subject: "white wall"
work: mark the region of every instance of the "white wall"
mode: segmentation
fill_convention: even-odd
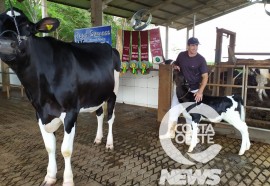
[[[154,108],[158,108],[158,86],[159,80],[158,71],[151,71],[149,74],[145,75],[140,74],[136,75],[131,74],[133,73],[128,72],[120,77],[120,85],[117,100],[118,103],[123,103],[141,106],[149,107]]]

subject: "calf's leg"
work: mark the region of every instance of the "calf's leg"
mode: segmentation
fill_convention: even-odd
[[[249,137],[248,128],[246,124],[246,123],[241,120],[238,112],[237,111],[233,111],[235,112],[226,113],[226,117],[225,115],[224,120],[231,124],[240,132],[242,137],[242,141],[239,153],[239,155],[243,155],[247,149],[248,150],[250,147],[250,141]]]
[[[174,105],[164,117],[162,121],[163,122],[165,122],[167,127],[165,128],[164,129],[164,133],[160,134],[159,138],[161,139],[174,138],[175,138],[175,132],[178,118],[181,113],[183,109],[181,106],[182,105]]]
[[[194,121],[192,121],[192,135],[190,145],[188,151],[188,152],[192,152],[195,147],[197,143],[198,134],[197,136],[198,130],[198,123]]]

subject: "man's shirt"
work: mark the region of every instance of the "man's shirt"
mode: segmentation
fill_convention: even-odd
[[[191,58],[188,54],[188,51],[184,51],[186,52],[181,52],[178,56],[175,62],[175,65],[178,65],[184,76],[189,85],[189,87],[192,91],[193,90],[199,89],[201,81],[202,81],[202,74],[207,73],[208,73],[208,70],[206,61],[204,57],[198,53],[197,54],[196,56],[192,57]]]

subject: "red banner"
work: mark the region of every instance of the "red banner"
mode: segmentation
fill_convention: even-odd
[[[150,30],[150,47],[153,60],[153,62],[158,63],[162,62],[164,61],[163,54],[162,45],[161,41],[160,32],[159,28],[155,29]]]
[[[124,44],[123,49],[122,62],[129,62],[130,60],[130,36],[131,32],[129,31],[124,31]]]
[[[132,31],[132,47],[131,60],[138,61],[139,61],[139,54],[138,56],[139,52],[138,49],[139,49],[138,45],[139,35],[139,31]]]
[[[149,61],[148,54],[148,31],[140,31],[141,47],[140,45],[141,49],[141,61]]]

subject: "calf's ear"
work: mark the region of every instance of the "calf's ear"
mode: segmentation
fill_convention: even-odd
[[[41,19],[38,23],[34,24],[36,25],[35,28],[37,32],[46,33],[52,32],[56,30],[59,27],[60,23],[58,19],[49,17],[48,17]]]

